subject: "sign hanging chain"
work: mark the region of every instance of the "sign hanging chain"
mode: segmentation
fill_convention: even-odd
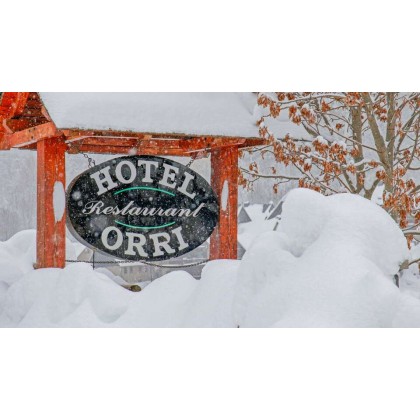
[[[83,152],[79,152],[83,155],[83,157],[87,159],[88,163],[88,167],[89,169],[94,167],[95,165],[96,167],[96,163],[94,159],[90,157],[87,153]]]
[[[192,164],[196,159],[197,157],[197,153],[195,153],[190,159],[190,160],[185,166],[188,168],[190,168]]]
[[[199,157],[201,153],[204,153],[204,155],[208,154],[211,150],[210,146],[208,145],[207,145],[203,152],[197,152],[193,153],[191,159],[190,157],[190,161],[185,165],[187,168],[190,168],[193,162]]]
[[[95,160],[92,158],[85,152],[80,151],[80,145],[83,144],[83,140],[81,143],[75,142],[71,143],[70,147],[71,149],[76,151],[77,154],[81,154],[83,157],[87,159],[88,163],[88,168],[90,169],[97,165],[96,164]]]

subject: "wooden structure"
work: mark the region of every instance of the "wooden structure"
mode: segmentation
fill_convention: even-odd
[[[110,154],[133,154],[175,156],[191,156],[204,157],[211,152],[211,185],[218,197],[227,194],[227,202],[220,206],[219,224],[210,238],[210,259],[237,259],[237,201],[238,149],[263,144],[262,140],[256,137],[230,137],[180,134],[135,132],[131,131],[83,129],[58,127],[46,108],[38,92],[6,92],[1,95],[0,106],[0,150],[8,150],[12,148],[35,150],[37,154],[37,268],[54,267],[65,267],[65,213],[58,220],[54,211],[53,194],[57,185],[62,189],[66,187],[65,166],[65,154],[89,153]]]

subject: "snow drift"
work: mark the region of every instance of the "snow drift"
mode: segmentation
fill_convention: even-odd
[[[406,241],[401,231],[391,218],[380,207],[361,197],[348,194],[342,194],[326,197],[306,189],[298,189],[290,192],[286,198],[281,221],[277,231],[263,234],[244,256],[239,272],[234,302],[235,320],[241,326],[279,326],[368,327],[391,326],[405,299],[393,282],[393,276],[398,272],[400,264],[409,257]],[[415,302],[419,309],[413,316],[420,323],[420,302]]]
[[[70,264],[64,270],[56,269],[32,270],[35,240],[33,232],[21,232],[6,242],[0,243],[0,326],[87,327],[306,327],[365,327],[420,326],[420,300],[397,288],[392,280],[401,263],[409,257],[406,241],[401,231],[388,214],[375,204],[358,196],[344,194],[326,197],[309,190],[299,189],[290,192],[285,199],[282,218],[276,231],[264,232],[256,238],[241,261],[220,260],[208,263],[203,271],[201,280],[197,281],[186,272],[173,272],[154,281],[138,294],[122,288],[106,269],[94,270],[87,264]],[[419,289],[418,277],[409,277],[414,287]]]

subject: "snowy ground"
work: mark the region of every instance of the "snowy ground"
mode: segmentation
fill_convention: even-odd
[[[312,191],[301,189],[289,192],[284,205],[282,219],[275,233],[261,219],[241,234],[254,239],[242,261],[221,260],[208,263],[203,270],[201,281],[197,281],[185,272],[173,272],[153,282],[137,294],[120,286],[121,281],[104,269],[93,271],[89,264],[69,264],[64,270],[56,269],[33,270],[32,265],[35,258],[35,231],[25,231],[0,244],[0,326],[5,327],[283,327],[420,327],[420,279],[417,266],[413,266],[403,274],[400,290],[394,285],[393,277],[398,272],[400,263],[411,258],[404,236],[390,217],[377,205],[360,197],[347,194],[324,197]],[[75,250],[68,243],[68,257],[73,258]]]

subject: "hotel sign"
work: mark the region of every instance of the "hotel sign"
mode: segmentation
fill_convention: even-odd
[[[168,159],[154,156],[127,156],[110,160],[87,170],[74,179],[67,190],[67,226],[74,236],[85,245],[117,258],[132,260],[160,261],[182,255],[198,247],[211,235],[218,221],[218,204],[215,194],[205,179],[187,167]]]

